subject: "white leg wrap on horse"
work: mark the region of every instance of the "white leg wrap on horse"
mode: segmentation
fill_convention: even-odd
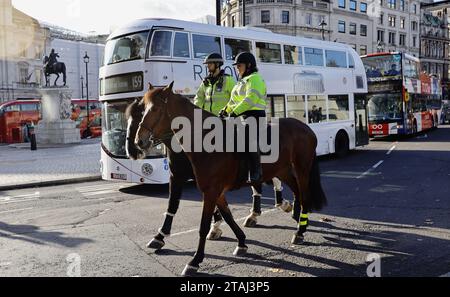
[[[170,237],[170,234],[166,234],[162,232],[162,228],[161,227],[158,231],[160,235],[164,236],[165,237]]]
[[[277,178],[273,178],[272,180],[273,182],[275,192],[276,191],[283,191],[282,182]]]
[[[253,192],[253,196],[262,196],[262,194],[261,193],[257,193],[259,192],[253,187],[251,187]]]
[[[214,229],[219,229],[220,226],[223,222],[223,220],[219,220],[221,221],[218,221],[214,223],[212,223],[211,227]]]
[[[176,215],[168,212],[166,212],[165,211],[164,216],[168,216],[173,217]]]

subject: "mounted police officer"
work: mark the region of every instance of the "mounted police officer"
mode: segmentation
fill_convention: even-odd
[[[226,106],[229,101],[231,96],[231,92],[235,86],[235,82],[231,75],[225,74],[221,68],[224,64],[224,61],[221,55],[217,53],[212,53],[206,57],[203,64],[207,65],[209,74],[203,81],[198,90],[194,100],[195,105],[203,109],[212,113],[217,116],[222,109]]]
[[[234,88],[232,92],[230,100],[226,107],[220,113],[220,117],[230,116],[234,117],[241,116],[245,119],[251,118],[255,118],[258,125],[257,146],[257,152],[248,151],[248,155],[250,163],[250,174],[249,183],[256,183],[260,182],[262,175],[259,146],[259,118],[266,118],[266,98],[267,92],[266,85],[257,68],[255,57],[249,52],[242,52],[236,57],[234,65],[235,65],[238,71],[240,79]]]

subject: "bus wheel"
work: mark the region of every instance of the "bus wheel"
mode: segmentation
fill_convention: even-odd
[[[348,154],[349,150],[349,139],[347,133],[342,130],[340,130],[337,134],[335,140],[335,154],[336,154],[338,158],[342,158],[346,156]]]

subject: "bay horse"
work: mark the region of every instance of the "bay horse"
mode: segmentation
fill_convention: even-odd
[[[283,182],[288,185],[294,194],[295,201],[301,205],[301,212],[297,230],[292,239],[292,243],[296,244],[301,242],[308,223],[308,213],[313,210],[321,210],[326,204],[326,197],[321,185],[319,168],[316,154],[317,138],[309,126],[296,119],[288,118],[281,118],[278,126],[280,144],[278,161],[271,163],[262,163],[263,174],[262,181],[267,183],[274,177],[278,177]],[[204,259],[205,243],[214,210],[217,205],[221,214],[236,236],[238,241],[238,245],[232,255],[237,256],[245,255],[248,249],[245,243],[246,236],[234,219],[228,206],[225,196],[226,191],[237,189],[248,185],[245,180],[238,179],[241,160],[236,152],[192,152],[185,150],[192,167],[198,189],[203,193],[203,208],[199,233],[200,237],[197,250],[192,260],[187,264],[182,273],[183,276],[195,275]],[[135,143],[139,149],[146,150],[152,137],[163,139],[169,132],[176,133],[177,129],[172,129],[171,124],[174,119],[180,117],[186,118],[192,123],[194,119],[194,110],[199,109],[186,98],[172,91],[174,82],[164,88],[160,88],[149,91],[144,95],[145,112],[136,134]],[[215,115],[201,109],[202,120]],[[193,129],[195,125],[191,125],[191,135],[195,135]],[[203,135],[208,131],[202,131]],[[176,139],[179,143],[181,139]]]
[[[44,56],[44,63],[45,67],[44,68],[44,72],[46,83],[46,87],[48,87],[50,83],[50,76],[51,74],[55,74],[58,76],[57,77],[54,82],[54,86],[57,86],[57,82],[60,76],[59,74],[63,74],[63,78],[64,86],[66,86],[66,66],[65,64],[61,62],[57,62],[52,65],[48,65],[49,60],[48,56]]]
[[[174,218],[177,212],[179,207],[184,184],[189,180],[195,179],[191,164],[184,152],[174,152],[171,148],[170,140],[171,140],[173,133],[169,133],[161,139],[155,139],[154,135],[150,148],[162,142],[167,147],[167,157],[169,161],[170,176],[169,181],[169,193],[168,206],[167,210],[164,214],[164,221],[162,226],[154,237],[147,245],[148,248],[159,250],[165,246],[164,238],[170,236]],[[145,156],[145,152],[136,147],[134,140],[145,109],[144,101],[138,98],[128,106],[125,114],[128,122],[126,142],[126,148],[127,156],[133,160],[141,159]],[[253,205],[249,216],[244,220],[244,227],[255,227],[257,223],[257,217],[261,215],[261,188],[257,186],[253,190]],[[274,186],[275,198],[275,207],[287,213],[291,212],[293,208],[289,201],[283,199],[281,182],[275,177],[272,182]],[[218,208],[213,214],[214,222],[207,236],[208,240],[219,240],[223,232],[220,228],[223,219]],[[295,203],[296,209],[295,214],[293,218],[298,222],[298,218],[300,206]],[[150,83],[148,91],[153,90],[153,86]]]

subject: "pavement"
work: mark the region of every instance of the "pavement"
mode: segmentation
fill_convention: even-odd
[[[50,185],[97,180],[101,179],[100,166],[100,138],[84,139],[80,144],[58,145],[38,145],[37,151],[30,151],[30,143],[7,145],[0,146],[0,190],[5,190],[17,188],[23,188]]]
[[[244,258],[231,256],[237,242],[229,227],[224,224],[222,241],[207,241],[205,259],[199,270],[199,276],[275,277],[312,276],[339,276],[366,277],[370,275],[393,276],[449,276],[450,269],[450,125],[412,137],[400,139],[390,138],[371,141],[370,145],[353,151],[345,158],[321,157],[319,164],[322,174],[322,182],[329,204],[323,211],[310,215],[311,223],[303,245],[291,245],[290,240],[297,226],[289,215],[274,208],[273,190],[268,187],[264,187],[263,212],[256,228],[243,228],[250,249]],[[146,244],[158,231],[163,221],[163,213],[167,210],[168,185],[137,185],[117,182],[95,181],[82,183],[30,189],[0,190],[0,276],[179,276],[186,263],[192,258],[198,243],[198,229],[202,207],[201,195],[192,183],[185,186],[179,211],[175,217],[171,237],[166,238],[166,246],[159,253],[146,248]],[[246,188],[226,194],[235,219],[241,225],[251,206],[251,189]],[[286,199],[292,199],[290,191],[284,188],[283,194]],[[373,269],[372,260],[378,263],[379,271]]]

